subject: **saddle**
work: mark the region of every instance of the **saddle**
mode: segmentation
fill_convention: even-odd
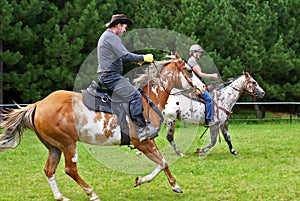
[[[102,85],[97,83],[93,79],[89,86],[86,90],[81,90],[83,97],[83,102],[88,109],[98,112],[103,112],[112,114],[116,114],[118,117],[118,124],[121,129],[121,145],[130,145],[130,135],[128,123],[126,119],[126,116],[130,117],[129,108],[129,103],[121,97],[114,94],[112,97],[112,92]],[[152,101],[148,99],[148,98],[142,89],[139,89],[139,91],[142,95],[146,99],[148,103],[160,117],[160,126],[163,121],[163,116],[159,110]],[[156,129],[151,126],[150,122],[146,122],[149,129]]]
[[[129,103],[124,101],[121,97],[115,97],[114,95],[114,101],[112,98],[112,92],[102,85],[97,83],[93,80],[92,80],[88,88],[84,90],[81,90],[81,91],[83,98],[83,102],[88,109],[98,112],[102,112],[106,113],[115,114],[118,116],[118,125],[120,126],[121,130],[121,145],[130,145],[130,137],[129,128],[128,124],[126,120],[126,115],[130,116],[129,115]]]

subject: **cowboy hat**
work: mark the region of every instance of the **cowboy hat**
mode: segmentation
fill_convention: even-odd
[[[113,15],[110,21],[105,24],[106,27],[112,27],[120,23],[123,24],[132,25],[132,21],[129,19],[128,19],[126,15],[122,14],[115,14],[117,15]]]

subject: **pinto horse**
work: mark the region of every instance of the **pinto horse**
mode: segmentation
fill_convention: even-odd
[[[215,146],[220,128],[225,140],[227,143],[232,154],[236,155],[240,154],[233,148],[228,130],[228,123],[231,112],[232,109],[238,99],[243,92],[247,94],[261,98],[265,95],[264,91],[248,72],[244,72],[243,75],[225,84],[217,89],[213,89],[211,93],[214,100],[214,119],[217,123],[210,127],[210,133],[211,143],[206,147],[201,149],[201,148],[196,149],[195,153],[205,153]],[[164,110],[163,111],[165,125],[166,123],[167,134],[166,138],[179,156],[184,156],[174,141],[175,125],[177,119],[181,119],[183,122],[201,125],[205,125],[205,105],[196,98],[191,99],[188,94],[179,93],[178,95],[171,95],[168,100]],[[176,92],[176,88],[172,92]]]
[[[34,131],[40,140],[49,150],[48,157],[44,170],[50,184],[55,200],[61,200],[65,201],[70,199],[63,196],[58,187],[55,177],[56,169],[60,161],[62,152],[65,159],[65,172],[78,183],[93,201],[100,201],[100,199],[89,185],[82,179],[78,173],[77,166],[78,155],[77,154],[77,141],[95,145],[120,145],[121,141],[121,136],[120,127],[117,123],[119,118],[114,114],[93,111],[88,109],[84,104],[82,94],[74,92],[60,90],[52,93],[42,100],[24,107],[11,110],[4,114],[4,121],[0,124],[4,131],[0,137],[0,152],[8,149],[17,147],[21,140],[23,129],[30,129]],[[157,82],[151,81],[149,85],[145,85],[142,89],[147,96],[158,108],[159,112],[151,108],[143,113],[155,128],[160,128],[162,120],[160,120],[160,113],[163,109],[168,99],[171,90],[175,87],[189,89],[193,87],[193,80],[196,80],[191,73],[186,63],[176,54],[176,58],[167,62],[158,62],[154,66],[158,72],[150,74],[158,76]],[[153,172],[146,176],[136,178],[134,187],[153,180],[158,173],[164,170],[173,191],[182,194],[182,190],[169,170],[168,164],[156,146],[154,139],[148,138],[145,142],[140,143],[137,137],[134,124],[128,119],[131,144],[146,155],[152,161],[158,165]],[[143,107],[147,107],[148,101],[143,96]],[[157,69],[160,63],[162,63],[159,69]]]

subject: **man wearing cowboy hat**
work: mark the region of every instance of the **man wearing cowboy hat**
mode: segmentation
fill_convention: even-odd
[[[131,19],[130,21],[125,14],[117,14],[112,16],[110,22],[106,23],[107,30],[103,33],[99,39],[97,47],[98,67],[97,73],[98,73],[99,82],[110,90],[115,94],[123,98],[124,100],[129,102],[129,109],[131,118],[136,127],[137,132],[137,136],[140,142],[145,141],[148,137],[152,138],[157,135],[157,130],[153,128],[149,129],[150,125],[146,123],[143,113],[142,96],[134,86],[124,77],[122,73],[123,69],[123,62],[153,62],[153,54],[140,55],[128,52],[128,51],[124,46],[119,36],[121,36],[126,30],[127,26],[132,25]]]
[[[190,57],[188,60],[188,64],[192,69],[200,80],[202,80],[202,78],[207,78],[216,79],[218,78],[218,74],[215,73],[211,74],[203,73],[200,66],[197,62],[201,57],[203,50],[201,46],[197,44],[195,44],[190,47]],[[213,119],[213,100],[210,94],[206,89],[203,94],[199,94],[200,98],[203,98],[201,99],[205,100],[206,114],[206,122],[207,126],[211,126],[215,124],[215,122]]]

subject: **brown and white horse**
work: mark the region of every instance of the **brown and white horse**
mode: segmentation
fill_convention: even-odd
[[[63,152],[65,160],[65,172],[78,183],[93,201],[99,201],[100,199],[89,185],[79,176],[77,168],[77,141],[90,144],[99,145],[120,145],[121,141],[120,127],[117,123],[118,119],[116,115],[107,113],[90,111],[83,103],[81,93],[60,90],[52,93],[42,100],[24,107],[20,107],[7,112],[4,116],[4,121],[0,124],[4,131],[0,137],[0,152],[17,147],[21,140],[23,129],[30,129],[34,131],[42,143],[46,146],[49,151],[48,158],[44,170],[49,182],[54,195],[55,200],[61,200],[65,201],[70,199],[63,196],[58,187],[55,177],[56,169],[60,161],[61,155]],[[159,75],[158,82],[151,82],[150,89],[147,90],[147,86],[142,87],[144,91],[153,103],[162,111],[168,99],[171,90],[176,87],[188,89],[193,87],[193,75],[189,72],[189,68],[183,60],[177,55],[175,59],[161,65],[161,69],[155,75]],[[131,121],[129,123],[131,143],[151,160],[157,164],[157,168],[153,172],[146,176],[136,178],[135,186],[152,181],[158,173],[164,170],[173,191],[178,193],[182,193],[181,187],[176,182],[170,171],[166,161],[158,149],[154,140],[149,139],[142,143],[137,139],[135,128]],[[160,115],[150,107],[149,116],[146,109],[144,114],[155,128],[160,128]],[[147,101],[143,97],[143,106],[146,107]]]
[[[218,134],[220,129],[229,147],[230,152],[235,155],[240,154],[233,148],[228,130],[228,123],[231,112],[232,109],[238,99],[243,92],[250,95],[255,96],[262,98],[265,94],[264,91],[248,72],[244,72],[243,75],[225,84],[218,89],[214,89],[211,93],[214,100],[214,120],[218,123],[211,127],[210,128],[210,136],[211,140],[210,144],[206,147],[201,149],[199,147],[194,153],[205,153],[215,146],[217,140]],[[166,124],[167,134],[166,138],[174,149],[178,155],[183,156],[183,154],[175,143],[174,138],[176,120],[179,119],[186,123],[190,123],[198,125],[205,125],[205,106],[200,100],[195,98],[191,99],[189,95],[184,95],[179,93],[179,94],[170,96],[165,107],[163,111],[164,119],[164,123]],[[171,92],[176,93],[176,88]]]

